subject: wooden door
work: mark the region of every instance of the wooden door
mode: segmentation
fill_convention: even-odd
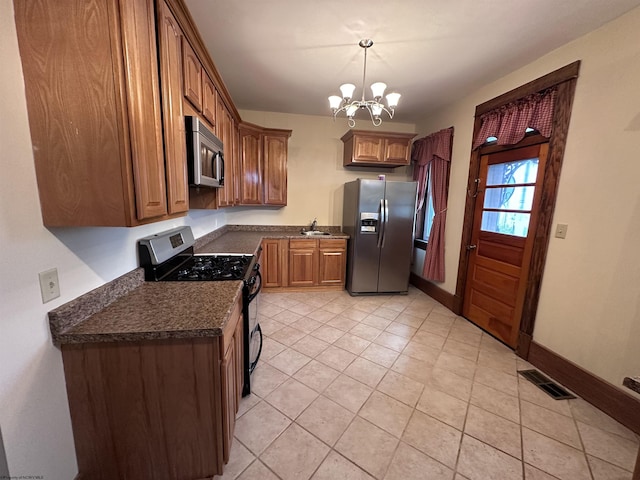
[[[356,135],[354,137],[353,158],[353,162],[381,162],[383,155],[383,147],[384,139],[376,136]]]
[[[193,49],[186,38],[183,37],[182,47],[183,65],[183,75],[184,95],[193,105],[199,112],[202,111],[202,66]]]
[[[385,163],[397,165],[409,165],[410,161],[410,139],[402,138],[386,138],[384,144],[384,153],[383,162]]]
[[[217,106],[216,101],[217,93],[214,85],[208,74],[202,69],[202,115],[208,120],[215,131],[216,123],[216,110]]]
[[[281,248],[279,239],[265,239],[262,243],[262,260],[261,264],[262,272],[263,287],[267,288],[274,287],[282,287],[282,279],[281,256],[280,252]]]
[[[239,131],[241,152],[240,159],[240,169],[241,173],[240,182],[240,205],[259,205],[263,203],[262,164],[262,159],[261,130],[242,124]]]
[[[318,249],[316,240],[308,239],[292,240],[289,244],[289,286],[296,287],[309,286],[313,286],[317,284],[317,270],[318,272],[317,261]]]
[[[235,339],[232,339],[223,358],[222,367],[222,384],[223,406],[222,418],[223,422],[223,460],[225,464],[229,461],[229,458],[235,424],[235,418],[237,410],[236,399],[237,391],[236,380],[237,382],[236,365]]]
[[[287,156],[288,140],[289,134],[264,134],[263,150],[264,156],[264,203],[268,205],[276,205],[283,206],[287,205]]]
[[[236,175],[235,166],[233,159],[234,154],[233,149],[234,145],[233,138],[233,120],[230,112],[227,107],[223,104],[218,94],[217,121],[217,134],[223,143],[224,153],[224,185],[217,189],[218,201],[218,205],[222,207],[234,205],[234,179]]]
[[[338,239],[319,239],[319,285],[340,285],[344,286],[345,281],[346,259],[346,240]]]
[[[165,156],[168,210],[170,214],[186,212],[189,207],[188,181],[186,153],[186,139],[184,119],[183,113],[181,47],[182,32],[177,22],[165,2],[160,2],[158,10],[159,19],[158,23],[160,71],[162,89],[161,93],[163,110],[163,120],[165,143]]]
[[[471,243],[468,247],[469,257],[463,307],[464,316],[513,348],[517,345],[524,295],[540,201],[540,193],[549,144],[544,143],[481,156],[480,163],[479,187],[476,197]]]

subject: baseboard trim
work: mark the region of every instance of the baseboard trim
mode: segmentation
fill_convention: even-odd
[[[640,400],[639,400],[606,381],[585,370],[581,367],[555,353],[532,340],[530,345],[528,361],[533,365],[552,377],[588,402],[595,406],[634,432],[640,435]]]
[[[456,314],[460,314],[457,307],[459,302],[456,301],[455,295],[448,292],[412,272],[410,273],[410,283],[423,292],[432,298],[451,310]]]

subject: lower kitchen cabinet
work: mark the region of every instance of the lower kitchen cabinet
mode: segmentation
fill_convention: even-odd
[[[285,286],[288,282],[287,268],[289,243],[289,239],[264,239],[262,243],[262,255],[260,264],[261,268],[263,284],[263,288],[281,287]]]
[[[107,480],[121,478],[165,480],[210,478],[223,473],[223,465],[228,460],[242,384],[242,312],[239,299],[221,337],[215,337],[61,345],[79,473],[77,479]]]
[[[317,240],[313,239],[290,239],[289,244],[289,287],[306,287],[313,286],[318,284],[318,247]]]
[[[264,239],[262,243],[263,260],[262,265],[263,286],[265,289],[272,288],[293,288],[340,289],[344,287],[346,268],[346,239],[338,238],[316,239],[301,238],[299,239]]]
[[[343,287],[345,283],[346,261],[346,240],[342,239],[319,239],[319,268],[318,281],[319,285],[327,286],[334,285]]]

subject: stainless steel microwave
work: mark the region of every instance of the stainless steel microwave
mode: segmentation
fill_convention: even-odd
[[[224,164],[223,145],[222,141],[215,136],[208,127],[195,116],[185,116],[187,139],[187,157],[189,180],[190,186],[203,187],[222,187],[224,184]]]

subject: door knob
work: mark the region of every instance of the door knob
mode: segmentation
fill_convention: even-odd
[[[469,251],[473,250],[477,248],[477,245],[467,245],[466,247],[467,251]]]

